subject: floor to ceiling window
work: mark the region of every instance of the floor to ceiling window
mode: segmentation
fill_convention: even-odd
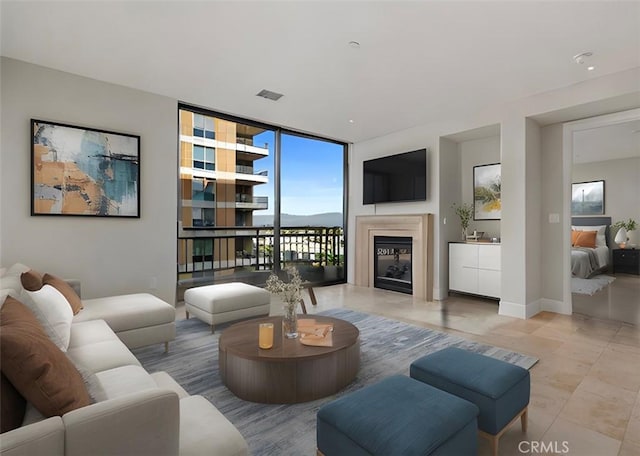
[[[292,265],[298,268],[305,279],[317,284],[345,281],[345,240],[344,236],[346,152],[345,144],[290,132],[274,127],[182,105],[179,109],[180,131],[178,234],[178,269],[179,289],[200,284],[237,280],[258,284],[264,284],[270,271]]]

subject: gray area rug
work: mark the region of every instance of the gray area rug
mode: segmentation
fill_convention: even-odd
[[[598,275],[589,279],[585,279],[576,277],[571,277],[571,283],[572,293],[592,296],[597,292],[605,288],[615,280],[615,277],[604,275]]]
[[[252,455],[316,455],[316,413],[322,405],[344,394],[394,374],[408,375],[409,363],[422,356],[450,346],[454,346],[500,359],[528,369],[536,363],[538,359],[499,348],[469,341],[457,336],[385,318],[344,309],[331,309],[320,314],[347,320],[360,329],[361,349],[361,366],[356,380],[337,395],[306,403],[289,405],[275,405],[251,403],[237,398],[222,385],[218,371],[218,342],[219,332],[211,334],[210,327],[196,319],[177,321],[177,338],[170,346],[170,352],[165,355],[157,345],[132,351],[149,372],[166,371],[189,393],[203,395],[215,405],[239,430],[247,441]]]

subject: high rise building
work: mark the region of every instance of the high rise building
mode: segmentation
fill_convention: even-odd
[[[233,263],[237,255],[250,254],[255,247],[250,238],[234,237],[229,231],[216,247],[203,239],[216,236],[219,230],[206,230],[210,228],[253,226],[253,211],[268,209],[268,196],[254,196],[254,187],[268,182],[269,177],[267,171],[258,168],[259,160],[269,156],[268,143],[254,144],[254,139],[265,129],[195,112],[183,108],[179,110],[180,120],[180,190],[179,229],[191,231],[193,237],[203,237],[202,242],[194,241],[193,248],[179,247],[180,263],[191,263],[192,256],[202,259],[211,255],[210,261]]]
[[[257,161],[269,156],[268,144],[254,144],[254,137],[265,131],[264,129],[196,113],[181,108],[180,113],[180,155],[181,209],[180,220],[183,228],[216,226],[220,227],[243,226],[252,226],[253,222],[252,214],[254,210],[263,210],[268,208],[268,197],[254,197],[253,192],[254,187],[268,182],[267,170],[262,171],[256,168]]]

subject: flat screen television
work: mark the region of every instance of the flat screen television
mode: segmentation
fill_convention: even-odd
[[[393,202],[422,201],[426,200],[427,184],[427,157],[426,148],[414,151],[363,161],[363,204],[371,204]]]

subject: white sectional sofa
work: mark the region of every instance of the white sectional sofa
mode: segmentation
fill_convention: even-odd
[[[246,441],[235,427],[207,400],[201,396],[191,396],[165,372],[148,373],[107,323],[101,319],[89,319],[78,321],[74,320],[70,326],[66,355],[83,375],[88,392],[93,402],[57,416],[46,418],[31,404],[27,404],[25,416],[21,426],[0,435],[0,454],[9,456],[34,455],[220,455],[240,456],[249,454]],[[9,321],[8,317],[2,320],[2,329],[8,335],[5,324]],[[1,285],[6,286],[9,281],[5,280]],[[2,304],[9,301],[2,297]]]

